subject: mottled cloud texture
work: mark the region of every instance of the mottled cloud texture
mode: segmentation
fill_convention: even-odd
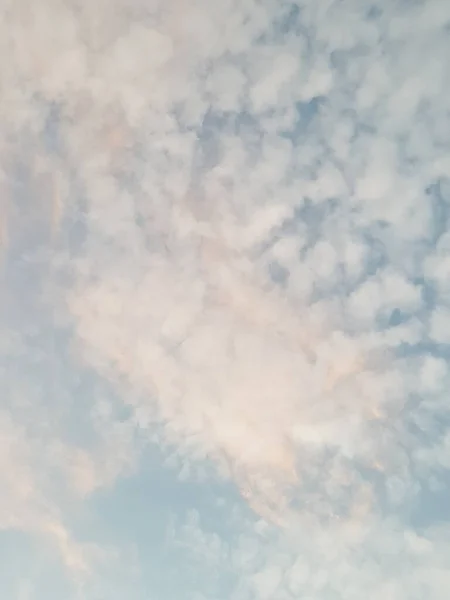
[[[450,193],[450,4],[444,0],[374,3],[364,0],[220,0],[2,1],[0,9],[1,302],[0,379],[0,554],[6,557],[0,577],[0,596],[22,600],[151,598],[260,600],[447,599],[450,582],[449,474],[450,238],[448,233]]]

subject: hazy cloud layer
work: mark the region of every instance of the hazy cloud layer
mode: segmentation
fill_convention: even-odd
[[[449,581],[450,535],[447,526],[450,458],[448,364],[450,338],[448,217],[450,152],[449,6],[442,0],[377,4],[357,1],[299,2],[240,0],[69,2],[49,0],[31,5],[18,1],[3,3],[0,35],[2,307],[0,438],[0,528],[25,532],[48,549],[45,565],[61,560],[66,597],[126,597],[252,598],[444,598]],[[183,482],[159,498],[169,522],[163,543],[151,536],[142,543],[130,534],[111,541],[102,529],[101,501],[112,506],[124,481],[147,482],[149,455],[158,463],[157,488],[167,473]],[[5,583],[8,594],[33,599],[58,588],[33,576],[28,583]],[[178,590],[146,576],[150,548],[168,582],[175,564],[181,571]],[[211,485],[221,491],[211,503],[187,500],[191,484],[204,500]],[[144,527],[155,509],[156,487],[139,517]],[[126,494],[122,514],[132,509],[134,494]],[[172,510],[173,494],[186,497]],[[107,530],[123,530],[113,520]]]

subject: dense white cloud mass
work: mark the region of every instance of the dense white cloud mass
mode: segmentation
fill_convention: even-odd
[[[368,1],[192,0],[40,1],[2,1],[0,41],[2,305],[0,437],[0,529],[26,532],[48,550],[43,566],[56,560],[49,549],[55,547],[64,566],[65,597],[104,598],[172,597],[254,599],[444,599],[450,582],[450,541],[448,505],[450,460],[449,379],[450,334],[448,205],[450,200],[450,5],[443,0],[372,4]],[[208,510],[201,502],[175,509],[161,549],[153,538],[108,540],[95,507],[114,500],[131,476],[145,483],[149,449],[160,447],[160,484],[168,470],[185,482],[160,500],[163,507],[195,485],[205,499],[209,485],[221,488]],[[41,599],[42,576],[4,585],[11,597]],[[163,576],[147,582],[148,553],[154,545]],[[156,490],[152,489],[139,520],[152,520]],[[133,511],[133,492],[129,491],[121,512]],[[170,588],[173,564],[180,572],[177,588]]]

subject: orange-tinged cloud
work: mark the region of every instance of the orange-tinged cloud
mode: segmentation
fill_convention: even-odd
[[[312,334],[313,328],[304,326],[287,300],[273,290],[265,289],[234,266],[228,252],[222,251],[204,261],[201,253],[194,277],[189,277],[173,261],[160,258],[155,262],[145,258],[142,276],[133,281],[125,276],[104,277],[98,281],[79,282],[80,287],[69,295],[69,307],[75,318],[83,355],[109,377],[118,380],[125,377],[131,387],[147,394],[150,412],[164,427],[166,438],[197,457],[207,457],[229,464],[231,473],[253,506],[259,506],[258,512],[281,513],[288,508],[290,491],[298,484],[296,425],[315,428],[321,405],[337,386],[361,372],[363,364],[361,354],[350,340],[327,343],[326,332]]]

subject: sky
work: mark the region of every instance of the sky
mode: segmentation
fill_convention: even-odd
[[[445,0],[297,0],[39,0],[1,0],[0,9],[0,598],[19,600],[445,600],[450,586],[450,64],[450,4]]]

